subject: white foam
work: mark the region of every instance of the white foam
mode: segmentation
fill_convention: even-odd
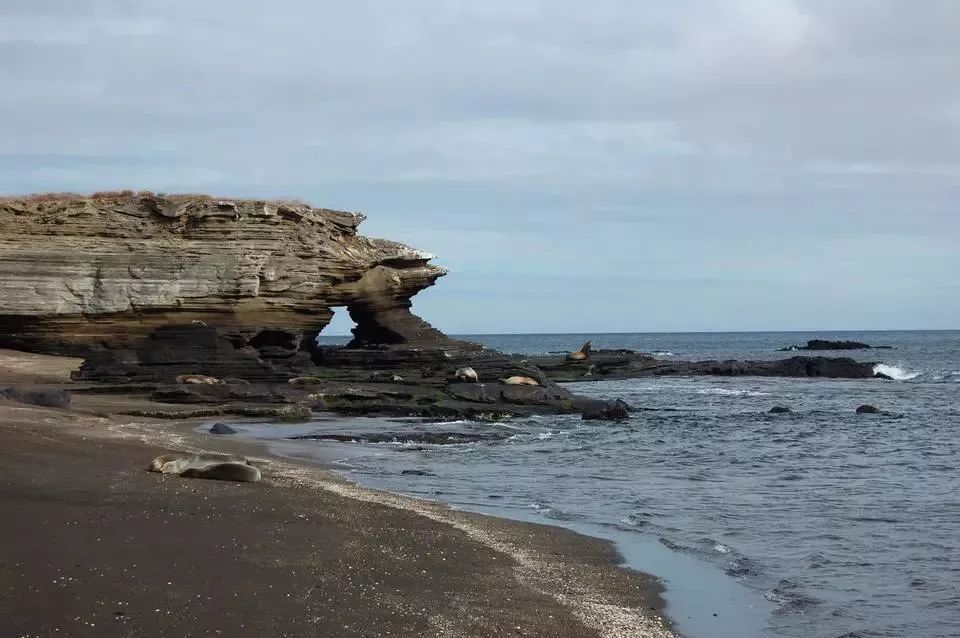
[[[770,393],[746,390],[738,390],[722,388],[709,388],[697,390],[697,394],[706,395],[732,396],[743,397],[755,397],[770,396]]]
[[[899,380],[903,381],[917,378],[921,374],[918,372],[912,372],[896,366],[882,363],[875,365],[873,369],[875,374],[883,374],[895,380]]]
[[[657,351],[653,351],[651,354],[655,356],[674,356],[674,353],[670,351],[658,350]]]
[[[726,554],[730,552],[730,549],[726,546],[720,543],[718,543],[713,547],[714,551],[715,551],[722,554]]]

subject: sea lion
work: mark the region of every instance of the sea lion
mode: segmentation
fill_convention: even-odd
[[[579,361],[586,360],[589,356],[590,350],[592,346],[591,341],[587,341],[582,345],[580,349],[567,355],[566,359],[572,361]]]
[[[508,385],[517,385],[540,386],[540,383],[534,379],[526,376],[512,376],[505,379],[501,379],[501,383]]]
[[[324,383],[324,380],[318,377],[308,376],[298,377],[287,380],[288,384],[295,387],[309,386],[314,385],[319,385]]]
[[[231,462],[209,464],[202,467],[190,467],[180,472],[180,477],[245,482],[257,482],[262,478],[259,468],[243,463]]]
[[[224,384],[223,380],[213,377],[204,375],[192,374],[186,374],[175,377],[178,384],[204,384],[215,385]]]
[[[370,382],[400,383],[404,381],[403,377],[395,373],[381,372],[377,371],[372,373],[369,378]]]
[[[148,467],[148,471],[166,473],[179,473],[188,467],[196,467],[218,463],[239,463],[250,464],[246,457],[235,455],[213,453],[205,454],[171,453],[159,456],[152,460]]]
[[[461,367],[455,371],[454,375],[457,381],[466,382],[479,383],[479,377],[476,371],[471,367]]]

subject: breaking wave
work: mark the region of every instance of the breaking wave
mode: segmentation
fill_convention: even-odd
[[[920,376],[921,373],[917,372],[912,372],[896,366],[882,363],[875,365],[873,370],[875,374],[883,374],[895,380],[905,381],[914,379]]]

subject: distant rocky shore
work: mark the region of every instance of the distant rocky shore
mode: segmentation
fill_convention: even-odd
[[[411,313],[412,297],[447,273],[428,254],[391,241],[367,238],[356,233],[364,215],[316,208],[297,202],[219,199],[204,196],[122,192],[82,196],[40,196],[0,199],[0,347],[83,358],[78,391],[139,394],[175,407],[148,415],[173,417],[257,414],[279,418],[308,418],[312,411],[480,419],[547,413],[582,413],[591,418],[625,418],[625,404],[579,397],[557,383],[670,375],[735,375],[872,378],[875,364],[846,358],[796,357],[775,361],[666,361],[645,353],[591,349],[589,344],[567,354],[543,356],[509,355],[449,337]],[[320,347],[316,338],[341,306],[355,322],[352,341],[344,347]]]

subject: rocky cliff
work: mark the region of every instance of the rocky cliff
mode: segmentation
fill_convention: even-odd
[[[430,264],[431,255],[391,241],[367,238],[356,233],[364,215],[316,208],[297,202],[216,199],[204,196],[122,192],[83,196],[40,196],[0,199],[0,346],[102,359],[134,365],[174,362],[201,356],[265,364],[310,353],[316,335],[330,322],[333,307],[346,307],[356,324],[353,345],[465,346],[450,339],[410,312],[411,298],[445,274],[444,268]],[[223,365],[209,368],[222,373]]]

